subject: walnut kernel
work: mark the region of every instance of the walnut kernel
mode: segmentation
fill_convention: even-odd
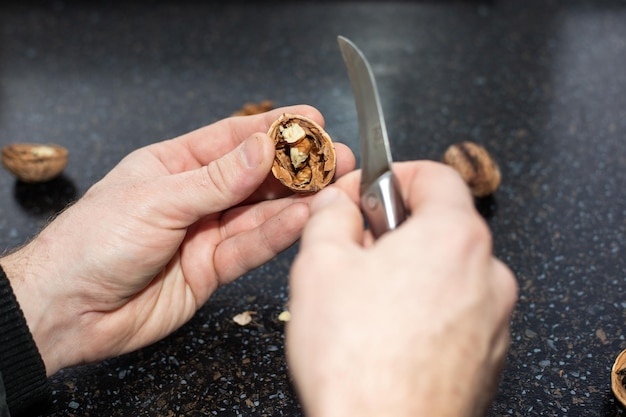
[[[274,141],[276,148],[276,152],[272,170],[273,175],[286,186],[296,192],[315,192],[320,190],[331,182],[335,173],[336,159],[334,147],[330,136],[314,121],[303,116],[290,114],[283,114],[270,127],[268,134]]]
[[[311,141],[307,140],[303,140],[298,143],[291,146],[290,151],[290,157],[294,168],[298,169],[306,162],[311,151],[312,146]]]
[[[501,181],[501,174],[498,166],[484,147],[473,142],[468,141],[452,145],[445,151],[442,161],[453,168],[458,172],[469,187],[471,192],[474,197],[485,197],[495,192],[499,186]]]
[[[289,322],[291,319],[291,315],[289,311],[287,310],[285,310],[280,313],[278,317],[278,320],[282,322]]]
[[[295,121],[287,126],[279,126],[280,134],[285,141],[290,144],[293,144],[305,138],[306,134],[303,128]]]
[[[233,321],[238,324],[238,325],[243,326],[250,324],[252,321],[252,315],[257,313],[253,311],[245,311],[243,312],[238,314],[233,317]]]

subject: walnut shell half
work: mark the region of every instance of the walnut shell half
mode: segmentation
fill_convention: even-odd
[[[21,181],[29,183],[35,183],[48,181],[56,177],[63,171],[67,164],[68,158],[68,150],[62,146],[51,144],[16,143],[2,147],[2,162],[5,168],[17,177]]]
[[[611,373],[611,384],[612,390],[615,396],[620,402],[622,405],[626,406],[626,350],[623,350],[617,357],[613,365]]]
[[[303,116],[284,113],[270,127],[268,134],[274,141],[276,150],[272,171],[273,175],[283,184],[295,192],[306,193],[317,192],[329,184],[334,177],[336,165],[336,156],[334,146],[330,137],[321,126],[312,120]]]

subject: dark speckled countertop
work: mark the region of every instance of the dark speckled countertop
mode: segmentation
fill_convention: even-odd
[[[482,207],[495,236],[495,253],[509,264],[519,279],[521,297],[513,318],[511,350],[491,416],[624,416],[609,389],[611,364],[626,342],[626,1],[516,1],[481,2],[161,2],[75,3],[62,1],[0,5],[0,145],[20,141],[55,142],[70,148],[70,161],[63,177],[44,185],[30,186],[16,182],[8,172],[0,170],[0,251],[20,244],[38,231],[51,215],[82,193],[134,148],[174,136],[230,115],[245,102],[269,99],[280,105],[309,102],[324,113],[329,134],[357,149],[357,123],[351,90],[335,38],[339,33],[353,39],[367,55],[376,73],[395,159],[438,159],[449,144],[469,139],[487,146],[502,167],[503,183],[496,195]],[[140,351],[97,364],[64,370],[52,377],[53,402],[46,416],[198,416],[202,415],[297,416],[302,413],[288,377],[283,351],[283,325],[277,318],[287,302],[288,268],[297,248],[292,249],[216,293],[188,324],[166,339]],[[256,311],[253,323],[241,328],[231,318],[242,311]]]

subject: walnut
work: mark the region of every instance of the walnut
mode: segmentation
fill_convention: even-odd
[[[29,183],[33,183],[49,181],[57,176],[63,171],[67,164],[68,158],[68,150],[62,146],[50,144],[17,143],[5,146],[2,150],[2,162],[5,168],[17,177],[21,181]]]
[[[245,103],[242,108],[232,113],[232,116],[239,116],[252,115],[266,112],[273,109],[274,105],[272,101],[268,100],[264,100],[258,103],[250,102]]]
[[[501,181],[501,174],[498,166],[484,147],[473,142],[468,141],[452,145],[445,151],[442,161],[459,172],[463,179],[468,185],[473,196],[478,198],[487,196],[495,192],[499,186]]]
[[[276,152],[272,170],[273,175],[283,184],[295,192],[307,193],[319,191],[331,182],[335,173],[336,159],[334,147],[330,136],[314,121],[303,116],[290,114],[283,114],[270,127],[268,134],[274,141],[276,148]]]

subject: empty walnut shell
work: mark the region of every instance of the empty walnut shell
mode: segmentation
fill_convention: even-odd
[[[282,114],[270,127],[268,134],[274,141],[276,148],[276,152],[272,169],[273,175],[283,184],[295,192],[306,193],[317,192],[329,184],[334,177],[336,165],[336,158],[334,146],[330,137],[319,124],[306,117],[292,114]]]
[[[67,164],[68,158],[68,150],[62,146],[51,144],[18,143],[5,146],[2,150],[2,162],[5,168],[17,177],[21,181],[29,183],[35,183],[48,181],[56,177],[63,171]]]
[[[617,357],[613,365],[611,373],[611,384],[612,390],[615,396],[622,404],[622,405],[626,406],[626,350],[623,350]]]

